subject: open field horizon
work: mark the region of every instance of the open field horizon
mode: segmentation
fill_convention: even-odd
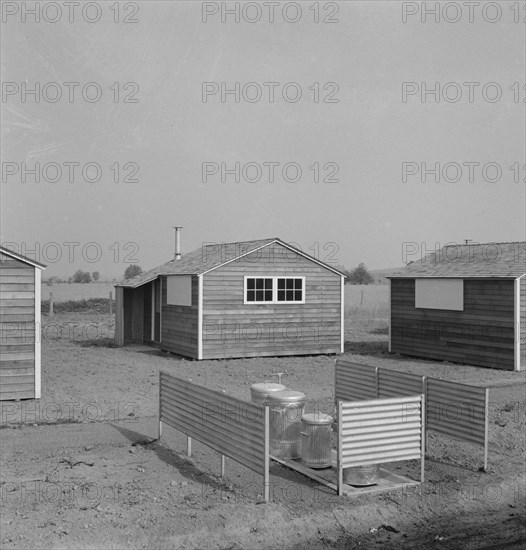
[[[389,290],[389,285],[345,285],[345,301],[344,305],[345,313],[366,313],[378,317],[387,317],[389,308],[388,300]],[[49,300],[52,291],[54,303],[85,300],[96,298],[103,298],[108,299],[111,291],[113,300],[115,297],[114,283],[103,282],[91,283],[56,283],[52,285],[42,282],[41,291],[41,298],[43,302]]]

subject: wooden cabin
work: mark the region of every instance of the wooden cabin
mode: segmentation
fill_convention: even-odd
[[[41,397],[41,355],[40,351],[41,339],[41,271],[46,267],[42,264],[0,246],[0,400],[32,399]]]
[[[118,345],[144,344],[195,359],[205,359],[342,353],[344,344],[344,275],[337,270],[277,238],[261,240],[207,245],[124,282],[116,285],[116,321],[115,338]]]
[[[520,370],[526,366],[526,242],[507,242],[447,246],[389,276],[390,282],[390,319],[389,350],[394,353],[509,370]]]

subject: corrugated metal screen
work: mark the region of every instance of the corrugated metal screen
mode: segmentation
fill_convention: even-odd
[[[258,473],[265,475],[268,467],[268,427],[266,427],[268,416],[265,412],[265,407],[241,400],[176,377],[165,372],[160,371],[160,421],[201,442]]]
[[[376,398],[377,396],[377,368],[366,365],[358,364],[345,360],[337,360],[335,368],[335,400],[349,401]]]
[[[363,365],[344,360],[336,360],[335,393],[336,400],[348,401],[375,398],[387,398],[419,394],[424,393],[426,400],[426,428],[450,436],[484,446],[487,450],[487,388],[433,378],[381,368]],[[485,465],[487,460],[485,449]]]
[[[339,451],[341,468],[422,458],[423,446],[423,432],[422,395],[355,402],[339,402],[340,426],[340,440]]]
[[[443,434],[463,439],[479,445],[485,445],[487,430],[486,426],[487,388],[479,387],[439,379],[427,378],[427,406],[426,415],[428,428]]]
[[[425,393],[424,381],[426,379],[422,376],[403,372],[399,372],[383,368],[378,368],[378,389],[380,398],[384,397],[407,396]]]

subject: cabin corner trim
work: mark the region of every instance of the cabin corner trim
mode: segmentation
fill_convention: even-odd
[[[35,286],[35,336],[34,353],[35,357],[34,374],[35,378],[34,382],[35,392],[35,399],[41,399],[41,271],[37,266],[34,270],[35,278],[34,276]]]
[[[521,299],[521,280],[524,275],[523,276],[516,278],[514,282],[514,290],[515,306],[514,310],[515,314],[514,325],[515,329],[514,346],[514,371],[521,371],[521,313],[520,309]]]
[[[203,328],[203,279],[202,275],[197,275],[198,289],[198,326],[197,343],[198,347],[197,352],[197,359],[200,360],[202,359],[203,351],[203,340],[202,336]]]

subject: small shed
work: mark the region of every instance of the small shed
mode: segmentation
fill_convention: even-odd
[[[199,360],[204,359],[342,353],[344,344],[344,275],[333,267],[276,238],[260,240],[207,245],[124,282],[116,285],[116,317],[115,338],[118,345],[144,344]]]
[[[448,245],[390,275],[390,317],[389,352],[507,370],[520,370],[526,366],[526,242],[505,242],[499,243]]]
[[[42,264],[0,246],[0,400],[32,399],[41,397],[41,271],[46,267]]]

